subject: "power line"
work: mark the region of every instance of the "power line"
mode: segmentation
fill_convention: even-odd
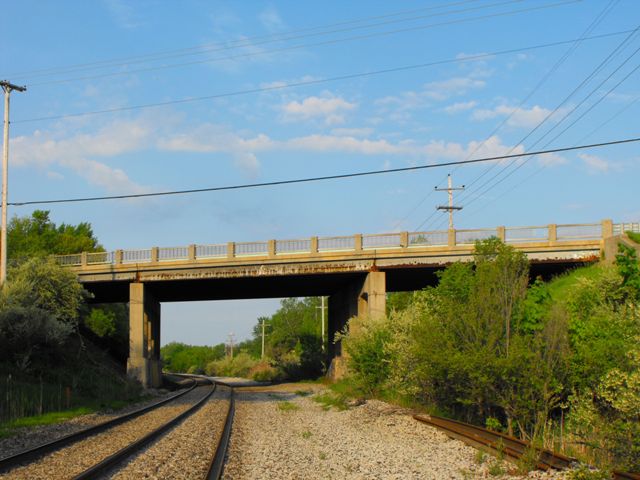
[[[599,64],[596,68],[555,107],[554,110],[547,114],[544,119],[537,124],[531,131],[515,144],[520,145],[536,131],[556,113],[571,98],[612,60],[615,56],[631,39],[640,29],[639,25],[603,60]],[[496,179],[515,164],[516,160],[512,160],[495,174],[474,190],[477,192],[495,180],[496,180],[495,182],[467,203],[472,203],[486,193],[509,177],[525,164],[524,162],[516,166],[515,170],[513,170],[501,179]],[[628,60],[636,54],[636,50],[620,65],[595,88],[573,109],[569,113],[571,113],[585,102],[614,74],[628,62]],[[550,132],[557,128],[560,123],[556,123],[545,135],[532,144],[530,148],[534,148]],[[547,142],[543,148],[546,148],[551,142]],[[512,147],[509,151],[510,154],[516,147]],[[561,121],[567,118],[568,114],[563,117]],[[465,198],[469,197],[470,193],[462,197]],[[487,173],[493,166],[483,173]]]
[[[261,46],[266,44],[284,42],[312,37],[317,37],[377,27],[397,23],[401,23],[439,16],[490,8],[507,4],[522,2],[524,0],[508,0],[502,2],[464,9],[437,13],[428,15],[424,15],[360,26],[286,37],[279,36],[275,38],[267,37],[266,41],[256,42],[245,41],[231,42],[226,45],[200,49],[199,51],[125,63],[108,65],[98,68],[119,67],[125,67],[137,64],[142,64],[162,59],[189,56],[197,56],[230,50]],[[292,47],[287,47],[261,52],[256,52],[228,57],[210,58],[202,60],[137,69],[120,72],[99,74],[80,77],[34,83],[29,83],[30,86],[43,85],[62,83],[78,80],[92,79],[172,68],[259,55],[318,45],[328,44],[357,39],[366,38],[434,27],[500,16],[529,11],[531,8],[502,13],[498,13],[465,19],[455,20],[400,29],[379,33],[374,33],[342,39],[331,40],[312,44],[305,44]],[[88,71],[94,70],[97,68],[84,68],[67,72]],[[30,78],[48,77],[52,74],[41,74]],[[560,4],[551,4],[550,7],[564,5]],[[570,3],[578,0],[566,0]],[[549,8],[546,6],[533,8]]]
[[[575,39],[562,41],[552,42],[525,47],[516,48],[468,56],[461,58],[455,58],[370,71],[343,75],[321,79],[314,79],[275,85],[266,86],[249,89],[197,97],[190,97],[174,100],[107,109],[72,113],[15,120],[11,123],[27,123],[50,120],[56,120],[76,117],[97,115],[188,103],[272,91],[327,83],[358,78],[401,72],[441,65],[475,61],[496,56],[553,47],[573,43]],[[626,30],[584,38],[590,40],[616,36],[630,32],[634,30]]]
[[[374,170],[361,172],[276,181],[194,189],[159,192],[109,196],[74,198],[47,200],[39,200],[19,202],[11,202],[7,205],[16,206],[21,206],[41,204],[71,203],[108,200],[140,198],[187,194],[219,191],[244,189],[314,182],[350,178],[412,171],[458,165],[470,164],[538,155],[594,148],[640,142],[640,137],[629,138],[591,144],[559,148],[523,153],[447,162],[382,170]]]
[[[467,158],[469,158],[476,154],[487,142],[493,136],[504,127],[517,111],[520,108],[534,95],[555,72],[578,48],[587,37],[602,21],[613,9],[619,0],[611,0],[582,33],[579,38],[575,40],[567,50],[545,74],[538,82],[535,86],[520,102],[493,130],[485,139],[483,142],[477,145]],[[495,163],[486,168],[482,173],[469,183],[468,188],[472,189],[475,184],[483,177],[499,164]],[[415,229],[418,230],[434,216],[434,211]],[[512,153],[515,147],[510,149],[507,153]],[[526,139],[526,135],[516,146]],[[463,199],[470,195],[462,195]],[[458,169],[460,167],[455,167],[454,171]],[[544,119],[543,123],[548,119]],[[426,200],[427,196],[422,200]]]
[[[75,64],[59,67],[51,67],[27,71],[11,73],[12,76],[22,78],[26,75],[35,75],[27,78],[36,78],[42,76],[101,68],[123,66],[129,65],[133,63],[142,63],[137,61],[151,61],[205,53],[209,53],[215,49],[223,50],[257,45],[256,40],[271,39],[275,41],[284,41],[302,37],[285,37],[291,35],[323,29],[375,20],[443,8],[476,2],[480,0],[464,0],[411,10],[406,10],[377,16],[365,17],[343,21],[331,24],[305,28],[273,34],[250,37],[239,40],[222,43],[209,43],[169,50],[158,51],[141,55],[114,58],[106,60]],[[333,34],[340,31],[325,32]]]
[[[580,0],[569,0],[559,3],[533,7],[466,18],[409,27],[405,28],[329,40],[313,43],[296,45],[257,52],[253,52],[221,57],[209,58],[187,62],[164,65],[114,72],[61,79],[33,83],[29,83],[29,87],[59,84],[77,81],[88,80],[170,69],[194,65],[239,59],[271,54],[304,48],[337,44],[352,41],[391,35],[462,23],[527,12],[534,10],[551,8],[575,2]],[[491,7],[523,1],[524,0],[511,0],[505,2],[451,12],[445,12],[384,23],[394,23],[402,21],[409,21],[427,17],[439,16],[446,14],[457,13]],[[312,35],[305,35],[277,41],[282,41],[320,35],[314,34]],[[245,44],[234,48],[261,45],[259,44]],[[356,27],[352,29],[345,29],[337,32],[360,29],[364,27]],[[213,51],[227,50],[232,48],[224,48],[214,49]],[[272,41],[262,43],[274,43]],[[199,52],[199,54],[211,52]],[[333,31],[326,34],[336,33]]]
[[[620,0],[611,0],[605,7],[588,26],[583,32],[579,38],[574,41],[568,49],[543,76],[529,93],[523,98],[512,112],[499,123],[487,137],[470,152],[467,158],[470,158],[478,152],[486,143],[493,136],[512,118],[516,111],[524,105],[546,82],[580,45],[587,37],[602,21],[613,9]],[[467,186],[470,188],[493,168],[498,164],[493,164],[486,169]],[[403,219],[400,223],[404,222],[433,192],[429,192]],[[418,230],[432,218],[436,215],[434,211],[415,229]],[[454,171],[458,168],[457,166]]]
[[[540,167],[510,188],[502,192],[497,196],[495,198],[491,199],[479,208],[471,212],[471,216],[479,212],[485,207],[503,197],[522,185],[541,172],[547,167],[547,164],[542,164]],[[603,122],[594,129],[580,139],[577,143],[580,143],[584,141],[627,110],[634,105],[640,100],[640,96],[638,96],[616,112],[605,121]]]

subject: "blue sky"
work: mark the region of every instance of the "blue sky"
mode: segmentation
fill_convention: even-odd
[[[633,0],[566,0],[274,2],[110,0],[45,2],[27,0],[5,4],[0,22],[0,77],[29,87],[27,93],[13,93],[9,201],[19,201],[174,190],[412,166],[638,136],[639,88],[640,34],[630,32],[638,27],[640,5]],[[309,184],[148,199],[50,205],[51,215],[55,222],[89,221],[107,249],[292,238],[446,228],[446,217],[433,211],[447,196],[433,191],[451,171],[455,183],[471,186],[458,196],[464,208],[456,218],[457,228],[590,222],[612,217],[615,221],[638,221],[637,181],[640,173],[639,146],[632,144],[515,161]],[[240,339],[248,336],[257,316],[274,312],[278,300],[163,305],[163,342],[216,343],[233,330]],[[414,68],[329,81],[334,78],[409,66]],[[28,215],[35,207],[12,207],[9,215]],[[166,105],[149,108],[128,108],[158,102]],[[105,110],[116,111],[92,115],[74,115]],[[530,48],[563,41],[560,45]]]

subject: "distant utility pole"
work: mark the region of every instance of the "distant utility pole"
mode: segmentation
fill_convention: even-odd
[[[235,343],[235,336],[233,332],[232,332],[227,336],[229,337],[228,342],[229,355],[232,360],[233,358],[233,351]]]
[[[321,347],[323,352],[325,351],[325,298],[323,295],[321,298],[321,335],[322,343]]]
[[[0,286],[4,285],[6,280],[7,264],[7,208],[8,172],[9,150],[9,121],[10,93],[14,90],[21,92],[26,91],[26,87],[15,85],[3,79],[0,84],[4,92],[4,127],[3,150],[3,164],[2,187],[2,205],[0,243]]]
[[[315,318],[317,322],[317,310],[320,309],[321,311],[321,340],[322,342],[321,346],[323,353],[325,350],[325,298],[323,295],[321,298],[321,306],[316,306],[316,313]]]
[[[453,190],[464,190],[465,186],[463,185],[459,187],[452,187],[452,181],[451,174],[448,174],[448,188],[441,188],[435,187],[435,191],[448,191],[448,206],[437,206],[437,210],[445,210],[449,212],[449,230],[454,230],[453,213],[456,210],[462,210],[463,207],[453,205]]]
[[[262,344],[261,355],[261,359],[264,359],[265,351],[265,322],[266,318],[264,316],[260,318],[262,330]]]

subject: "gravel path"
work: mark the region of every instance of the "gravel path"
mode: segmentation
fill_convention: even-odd
[[[204,478],[206,474],[223,428],[228,406],[230,390],[222,386],[218,386],[213,396],[202,408],[164,436],[158,441],[137,456],[126,466],[110,477],[117,480],[140,479],[193,479]]]
[[[369,400],[366,404],[344,411],[326,410],[310,397],[303,397],[293,393],[255,388],[250,391],[237,390],[235,418],[232,431],[230,450],[223,478],[230,479],[438,479],[510,478],[504,475],[490,475],[489,470],[494,460],[480,461],[476,450],[456,440],[452,440],[438,430],[414,420],[404,411],[383,402]],[[527,477],[540,479],[563,478],[563,474],[534,472]],[[502,468],[513,469],[512,465],[504,463]]]
[[[26,427],[19,429],[11,436],[0,440],[0,458],[4,458],[62,437],[104,422],[139,409],[162,400],[177,393],[161,390],[155,392],[152,398],[132,404],[115,411],[107,411],[82,415],[57,424],[45,425],[34,427]]]
[[[198,387],[193,391],[166,405],[160,407],[133,420],[46,456],[34,463],[14,469],[4,475],[0,475],[0,479],[8,478],[15,479],[56,479],[69,478],[76,475],[100,461],[100,460],[117,451],[184,411],[205,394],[211,387]]]

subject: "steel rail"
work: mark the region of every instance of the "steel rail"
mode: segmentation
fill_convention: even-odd
[[[223,430],[218,442],[214,455],[209,466],[208,472],[206,476],[206,480],[216,480],[221,479],[222,475],[227,453],[235,411],[235,393],[234,388],[227,384],[221,382],[217,382],[221,385],[230,388],[229,404]]]
[[[433,415],[417,415],[412,418],[435,427],[443,431],[449,436],[460,440],[470,445],[492,453],[503,453],[511,460],[518,460],[531,445],[527,442],[504,434],[462,422]],[[554,469],[563,470],[571,467],[578,463],[576,459],[538,447],[533,447],[539,454],[537,468],[544,470]],[[640,474],[614,471],[613,478],[617,480],[640,480]]]
[[[98,463],[74,477],[73,480],[87,480],[97,478],[123,461],[138,451],[175,426],[184,419],[194,413],[206,403],[215,391],[217,386],[216,382],[208,380],[212,385],[212,389],[192,406],[183,412],[159,427],[150,432],[144,436],[118,451],[107,457]]]
[[[160,401],[123,415],[113,419],[62,437],[57,439],[2,459],[0,459],[0,473],[9,470],[21,464],[30,462],[44,455],[63,448],[67,446],[108,430],[127,421],[134,419],[159,407],[177,399],[190,392],[197,386],[197,381],[193,378],[193,384],[186,389],[178,393]]]

